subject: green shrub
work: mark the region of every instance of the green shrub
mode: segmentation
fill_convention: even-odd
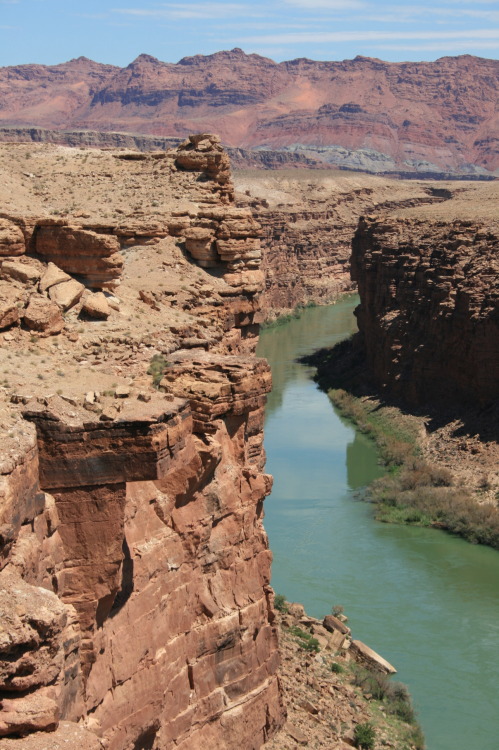
[[[153,384],[155,388],[159,387],[165,369],[168,365],[168,362],[163,355],[157,354],[152,357],[147,373],[147,374],[152,375]]]
[[[286,600],[284,595],[280,594],[276,594],[275,596],[274,603],[275,609],[276,609],[282,613],[288,613],[288,609]]]
[[[296,626],[293,626],[290,630],[291,635],[295,636],[297,640],[299,647],[306,651],[318,653],[320,650],[320,645],[317,639],[312,636],[312,634],[307,632]]]
[[[367,722],[356,725],[354,732],[354,739],[356,748],[361,748],[365,750],[372,750],[375,745],[376,733],[374,727],[371,723]]]
[[[331,671],[336,674],[340,674],[344,672],[345,670],[343,666],[337,662],[332,662],[330,666]]]

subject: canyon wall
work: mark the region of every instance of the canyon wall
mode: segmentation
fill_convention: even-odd
[[[55,66],[19,65],[0,69],[0,122],[6,126],[109,131],[118,130],[155,136],[184,138],[188,133],[202,129],[220,134],[225,144],[235,148],[278,151],[327,164],[377,173],[436,174],[491,176],[499,167],[497,95],[499,61],[465,55],[441,58],[433,62],[409,62],[391,63],[364,57],[340,61],[315,61],[303,58],[280,63],[239,49],[184,58],[174,65],[142,53],[124,68],[96,63],[83,57]]]
[[[372,215],[361,219],[353,241],[352,278],[358,285],[361,302],[357,312],[360,335],[368,366],[378,383],[413,405],[431,402],[472,404],[476,410],[494,403],[499,396],[499,295],[497,283],[498,274],[499,228],[495,214],[497,188],[484,188],[473,191],[469,189],[439,207],[387,216]]]
[[[421,182],[404,182],[366,175],[348,174],[336,171],[316,170],[292,171],[286,168],[270,174],[246,169],[236,171],[234,178],[238,194],[238,204],[249,206],[261,226],[262,266],[265,276],[265,289],[261,298],[261,305],[266,319],[270,320],[280,314],[289,313],[299,306],[330,303],[344,292],[354,291],[356,287],[350,276],[351,243],[360,216],[373,210],[388,210],[396,205],[402,207],[419,206],[443,200],[442,194],[430,184]]]
[[[0,388],[1,451],[0,472],[1,611],[0,748],[48,750],[55,747],[124,750],[183,748],[258,748],[283,724],[284,712],[277,675],[279,661],[270,576],[271,555],[263,525],[263,502],[271,488],[271,478],[264,473],[263,426],[264,404],[272,381],[267,363],[255,357],[262,287],[260,229],[247,208],[235,207],[228,158],[217,138],[205,134],[189,139],[173,152],[147,155],[108,152],[92,155],[51,146],[3,145],[0,149],[4,207],[0,227],[0,355],[4,376]],[[50,193],[44,187],[44,175],[51,180]],[[26,158],[34,172],[25,175]]]

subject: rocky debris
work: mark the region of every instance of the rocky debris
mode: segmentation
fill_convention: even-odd
[[[353,242],[352,277],[358,284],[361,302],[357,312],[361,343],[366,355],[368,365],[377,382],[412,405],[433,402],[489,405],[499,398],[499,294],[497,283],[498,273],[499,228],[496,221],[451,220],[447,222],[429,219],[370,216],[361,220]]]
[[[61,309],[58,304],[39,294],[33,294],[30,298],[27,308],[24,312],[23,319],[28,328],[44,336],[55,335],[61,332],[64,327],[64,320],[62,316]]]
[[[0,330],[7,328],[19,322],[20,318],[20,312],[23,308],[22,295],[19,294],[19,290],[13,288],[12,285],[0,280]]]
[[[368,722],[376,724],[376,749],[388,746],[407,746],[401,741],[406,725],[400,722],[398,727],[393,722],[393,716],[385,720],[381,711],[373,710],[370,699],[355,684],[356,664],[359,653],[351,648],[350,642],[339,648],[334,644],[334,633],[326,632],[327,639],[323,646],[306,639],[322,628],[321,621],[307,615],[301,604],[285,602],[282,611],[276,612],[280,636],[281,663],[279,674],[283,687],[287,710],[287,723],[265,746],[269,750],[296,750],[296,746],[344,750],[354,745],[354,731],[357,724]]]
[[[24,254],[25,250],[25,242],[24,235],[20,227],[8,219],[0,218],[0,256],[18,256]]]
[[[111,306],[103,293],[98,292],[96,293],[86,295],[83,301],[81,312],[93,318],[106,321],[111,313]]]

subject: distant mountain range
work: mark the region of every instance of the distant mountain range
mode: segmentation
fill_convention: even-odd
[[[236,49],[203,56],[186,57],[175,64],[162,62],[144,53],[124,68],[100,64],[83,57],[52,67],[34,64],[0,68],[0,125],[18,127],[35,126],[51,129],[75,129],[124,132],[175,137],[203,131],[219,133],[226,145],[240,148],[292,152],[330,164],[376,172],[452,173],[458,175],[499,175],[499,61],[469,56],[445,57],[433,62],[390,63],[363,57],[337,62],[315,61],[303,58],[280,63]]]

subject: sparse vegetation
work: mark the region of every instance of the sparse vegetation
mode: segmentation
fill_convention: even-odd
[[[470,542],[484,544],[499,550],[499,513],[493,505],[477,503],[468,489],[455,486],[451,472],[422,458],[418,442],[418,429],[414,421],[396,409],[381,405],[372,399],[359,398],[341,389],[330,389],[327,394],[344,416],[353,420],[359,429],[374,439],[387,468],[387,473],[370,486],[369,498],[377,505],[376,518],[382,522],[418,525],[443,529],[460,536]]]
[[[364,750],[370,750],[375,747],[376,734],[374,726],[370,722],[367,722],[356,725],[354,732],[354,736],[355,746]]]
[[[291,627],[289,632],[295,637],[300,648],[306,651],[312,652],[316,653],[320,651],[320,646],[318,640],[314,638],[312,634],[308,632],[303,630],[297,626]]]
[[[280,594],[276,594],[275,596],[274,603],[275,609],[276,609],[282,613],[287,613],[288,611],[287,602],[284,595]]]
[[[332,662],[330,666],[331,671],[336,674],[340,674],[344,672],[345,671],[343,666],[337,662]]]
[[[152,357],[147,373],[147,374],[151,375],[154,387],[158,388],[162,378],[165,368],[169,365],[166,359],[162,354],[157,354]]]

